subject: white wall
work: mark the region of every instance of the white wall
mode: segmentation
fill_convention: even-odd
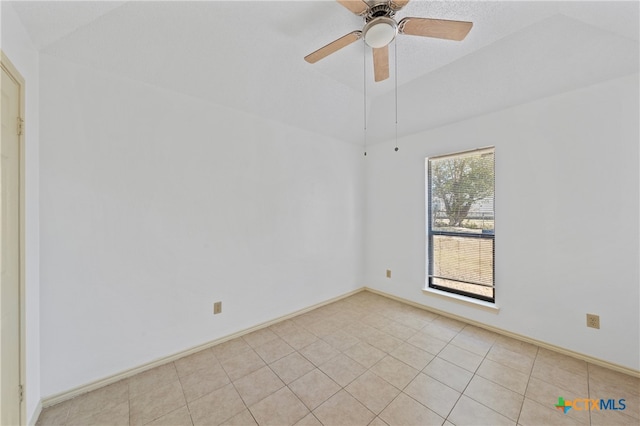
[[[366,285],[422,304],[637,370],[640,366],[639,247],[639,78],[636,74],[410,136],[399,141],[400,151],[395,154],[393,141],[370,147],[366,165],[367,207],[365,270]],[[500,309],[499,314],[423,293],[425,278],[425,206],[424,161],[427,157],[486,146],[496,146],[496,299]],[[601,330],[588,329],[585,324],[585,313],[600,314]],[[385,279],[386,268],[393,269],[392,279]]]
[[[42,392],[45,397],[224,336],[354,290],[362,285],[363,185],[363,160],[357,147],[164,90],[65,62],[45,54],[41,56],[41,124],[42,146],[41,176],[42,340]],[[212,316],[213,301],[223,301],[223,314]]]
[[[25,132],[24,137],[25,151],[25,280],[26,380],[25,386],[27,421],[32,419],[40,398],[40,344],[39,245],[39,111],[38,107],[39,91],[39,55],[11,5],[6,2],[1,2],[1,39],[0,47],[25,79]]]

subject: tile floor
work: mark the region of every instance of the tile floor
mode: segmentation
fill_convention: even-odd
[[[640,425],[640,379],[622,374],[425,311],[366,291],[167,364],[46,409],[37,421],[39,425],[307,425],[554,425]],[[580,411],[573,409],[566,414],[554,408],[560,395],[567,400],[582,398],[626,400],[625,411]]]

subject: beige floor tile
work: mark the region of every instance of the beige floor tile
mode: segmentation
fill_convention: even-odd
[[[393,320],[403,325],[411,328],[415,330],[420,330],[438,316],[435,315],[422,310],[419,309],[414,311],[409,312],[405,312],[395,317]]]
[[[538,350],[538,346],[515,339],[509,337],[498,335],[493,346],[497,346],[505,348],[509,350],[535,359],[537,355]]]
[[[431,336],[444,341],[448,343],[458,334],[458,331],[452,329],[433,322],[428,324],[419,331],[422,333]]]
[[[378,331],[364,340],[371,345],[378,348],[384,352],[388,353],[392,351],[401,345],[403,341],[392,336],[382,331]]]
[[[446,418],[460,396],[459,392],[447,386],[431,377],[421,373],[410,383],[406,387],[403,392],[422,404],[442,417]]]
[[[360,342],[357,338],[345,332],[339,330],[324,337],[323,340],[329,344],[338,351],[342,352],[348,349],[356,344]]]
[[[188,404],[194,426],[205,425],[218,425],[232,418],[246,409],[246,406],[232,384],[229,384]]]
[[[358,362],[365,367],[369,368],[386,356],[384,352],[379,349],[372,346],[365,342],[360,342],[347,350],[343,353]]]
[[[617,386],[609,382],[603,382],[599,380],[590,380],[589,385],[589,396],[590,398],[599,400],[604,399],[605,401],[612,400],[616,401],[616,406],[620,407],[619,401],[623,399],[624,400],[625,408],[623,413],[628,416],[638,419],[638,423],[640,426],[640,397],[633,393],[633,391],[625,388],[623,382],[618,382],[621,384]]]
[[[153,426],[192,426],[191,416],[188,409],[186,405],[185,405],[147,424]]]
[[[460,321],[442,316],[438,316],[440,317],[435,318],[431,323],[435,325],[441,326],[452,330],[458,332],[460,332],[467,324],[461,321]]]
[[[355,318],[361,318],[369,314],[370,312],[361,302],[351,298],[351,295],[350,297],[334,302],[330,305],[337,310],[337,312],[343,315],[348,315]]]
[[[387,304],[389,305],[384,305],[380,307],[377,311],[378,312],[385,317],[394,321],[397,321],[406,316],[409,315],[406,307],[401,304]]]
[[[380,313],[390,318],[395,320],[411,313],[413,308],[399,301],[387,300],[386,301],[382,295],[383,298],[376,302],[379,308]]]
[[[390,426],[409,426],[413,425],[417,426],[440,425],[444,422],[444,419],[426,407],[406,395],[402,393],[385,408],[379,416],[384,422]]]
[[[347,332],[344,326],[348,324],[359,323],[361,318],[368,314],[368,311],[362,311],[361,309],[352,307],[347,311],[343,311],[338,313],[334,315],[334,318],[339,320],[342,325],[340,329]]]
[[[216,361],[209,370],[201,370],[180,378],[180,383],[182,383],[182,388],[185,397],[188,402],[195,400],[224,386],[230,382],[229,378],[220,364]]]
[[[518,418],[524,397],[520,394],[503,387],[479,376],[475,376],[471,381],[463,393],[474,400],[511,419],[515,422]]]
[[[361,319],[361,322],[367,325],[375,328],[381,330],[387,326],[389,322],[389,319],[382,315],[377,314],[373,313],[368,315],[367,315]]]
[[[346,324],[342,330],[362,340],[367,337],[379,330],[364,323],[360,321],[355,322]]]
[[[436,314],[425,309],[419,308],[412,308],[411,314],[415,317],[422,319],[422,320],[427,322],[431,322],[437,318],[438,318],[438,314]]]
[[[640,379],[450,319],[365,291],[293,318],[144,372],[130,378],[43,410],[36,425],[84,426],[129,424],[190,425],[322,424],[369,424],[373,426],[443,424],[451,426],[491,424],[550,425],[559,424],[640,425]],[[554,408],[559,396],[570,400],[586,398],[612,400],[626,399],[626,410],[569,410],[566,414]]]
[[[346,391],[342,390],[326,401],[313,411],[314,415],[325,425],[333,425],[337,426],[342,425],[354,426],[363,425],[368,425],[375,417],[375,415]]]
[[[287,334],[301,330],[292,320],[286,320],[279,322],[270,326],[269,329],[278,335],[282,338],[283,335]]]
[[[375,414],[379,414],[400,392],[398,389],[376,375],[370,372],[366,372],[349,384],[345,389],[353,396]]]
[[[321,370],[342,387],[346,386],[367,370],[359,363],[343,354],[339,354],[328,361],[320,365],[319,368]]]
[[[535,377],[549,383],[552,383],[565,390],[587,396],[589,391],[588,388],[588,381],[587,372],[577,373],[565,369],[559,366],[540,361],[537,358],[531,373],[531,377]]]
[[[297,352],[295,352],[287,356],[278,360],[270,365],[271,369],[276,373],[285,384],[289,384],[290,383],[307,373],[315,369],[315,366],[305,358]]]
[[[130,400],[130,421],[131,425],[142,425],[150,422],[187,404],[184,396],[180,382],[177,380],[168,384],[161,385],[150,391],[135,397]]]
[[[317,308],[317,310],[323,314],[325,318],[329,318],[335,320],[335,316],[339,316],[343,314],[345,305],[338,305],[334,302]]]
[[[306,313],[296,316],[292,320],[296,326],[304,328],[314,323],[323,319],[323,315],[313,310]]]
[[[74,400],[68,400],[50,407],[43,409],[36,423],[36,426],[43,426],[47,425],[56,426],[60,426],[65,424],[68,416],[69,410]]]
[[[253,416],[249,410],[247,408],[241,412],[223,423],[221,424],[224,426],[256,426],[257,424]]]
[[[421,370],[435,357],[431,354],[408,343],[403,343],[389,354],[416,369]]]
[[[160,385],[176,381],[178,378],[177,371],[173,362],[145,371],[134,376],[133,376],[128,379],[129,391],[129,398],[132,398],[155,389]]]
[[[517,370],[525,374],[530,374],[534,363],[534,358],[527,355],[516,352],[501,346],[493,346],[487,355],[487,358],[513,369]]]
[[[437,356],[471,372],[475,372],[483,360],[483,357],[471,352],[451,344],[448,344]]]
[[[515,425],[516,422],[463,395],[456,404],[447,420],[458,426],[484,426]],[[543,424],[537,425],[542,426]]]
[[[75,419],[86,418],[102,411],[110,409],[129,399],[129,391],[126,379],[74,398],[70,406],[68,416],[68,422],[72,422]]]
[[[114,426],[128,426],[130,423],[129,401],[125,401],[117,405],[109,408],[87,417],[79,418],[69,418],[66,424],[68,426],[101,426],[105,425]]]
[[[473,376],[473,373],[438,357],[435,357],[422,371],[429,376],[430,376],[461,393],[464,390]]]
[[[309,414],[295,424],[295,426],[323,426],[317,418],[311,413],[309,413]]]
[[[372,420],[372,422],[367,426],[390,426],[385,422],[379,417],[377,417]]]
[[[558,403],[558,398],[562,397],[566,400],[573,400],[577,398],[586,398],[586,396],[573,392],[567,391],[553,384],[548,383],[534,377],[531,377],[526,390],[525,397],[534,401],[544,406],[551,407]],[[583,423],[589,423],[589,412],[585,411],[569,410],[565,415]]]
[[[442,340],[435,337],[429,334],[423,333],[422,331],[417,333],[406,341],[413,345],[434,355],[437,355],[443,348],[447,346],[447,341]]]
[[[259,425],[270,425],[279,426],[292,425],[296,423],[307,415],[309,411],[301,401],[287,387],[283,387],[278,391],[250,407],[250,411]]]
[[[221,361],[222,366],[231,380],[234,381],[244,376],[265,366],[266,365],[260,356],[253,350],[248,350],[240,353],[232,358],[226,359]]]
[[[239,337],[214,346],[211,349],[213,353],[219,361],[230,359],[251,348],[242,337]]]
[[[294,352],[295,350],[283,340],[278,337],[260,346],[255,349],[256,353],[268,364],[276,361]]]
[[[397,388],[401,390],[412,380],[414,379],[419,372],[418,370],[390,356],[387,356],[373,366],[370,370],[371,371],[385,380]]]
[[[490,340],[483,340],[483,338],[472,335],[464,334],[464,330],[452,339],[450,343],[458,347],[466,350],[476,354],[483,357],[488,353],[492,346],[493,342]]]
[[[460,335],[465,336],[471,337],[475,339],[486,343],[493,344],[499,336],[497,333],[475,326],[471,325],[467,325],[460,331]]]
[[[591,425],[594,426],[638,426],[640,422],[638,419],[627,415],[626,411],[600,410],[591,412]]]
[[[543,363],[547,365],[552,365],[558,368],[568,371],[577,375],[582,375],[587,373],[588,369],[587,363],[585,361],[543,348],[539,348],[536,358],[536,363]]]
[[[302,355],[315,365],[318,366],[329,360],[334,357],[340,354],[340,352],[322,340],[319,340],[315,342],[304,348],[299,351]]]
[[[254,349],[278,337],[275,333],[268,328],[263,328],[250,333],[243,336],[242,337],[246,343]]]
[[[408,306],[404,305],[407,307],[407,313],[413,316],[415,316],[423,319],[428,321],[432,321],[437,318],[438,318],[438,315],[423,308],[418,307]]]
[[[579,425],[583,424],[573,418],[566,415],[560,410],[540,404],[525,397],[518,423],[524,426],[535,426],[546,425],[550,426],[559,425]]]
[[[286,341],[290,346],[297,350],[299,350],[317,341],[318,337],[307,331],[302,329],[287,332],[280,335],[282,339]]]
[[[395,321],[390,321],[386,326],[382,328],[381,332],[382,331],[402,340],[405,340],[416,334],[417,330],[409,326],[399,323]]]
[[[631,376],[615,371],[591,364],[588,364],[590,385],[597,385],[608,388],[616,388],[629,395],[633,395],[640,396],[640,378]]]
[[[213,366],[219,364],[211,349],[206,349],[193,354],[179,359],[175,361],[175,365],[177,372],[180,377],[186,376],[202,370],[208,370]]]
[[[233,383],[237,391],[244,401],[245,405],[250,406],[264,398],[270,395],[284,386],[284,384],[272,370],[268,367],[264,367],[241,378]]]
[[[315,335],[305,330],[300,329],[300,330],[282,335],[282,339],[290,345],[293,348],[298,351],[303,348],[317,341],[318,341],[318,337]]]
[[[339,330],[342,328],[340,324],[330,319],[323,319],[323,320],[315,322],[305,327],[307,331],[308,331],[320,338],[322,338]]]
[[[289,387],[310,410],[314,409],[324,402],[340,390],[341,387],[319,369],[315,369],[290,384]]]
[[[509,389],[524,395],[529,378],[529,376],[525,374],[488,359],[485,359],[476,372],[476,374],[494,382]]]
[[[230,380],[223,368],[217,361],[207,370],[201,370],[180,378],[186,400],[189,402],[199,398],[230,383]]]

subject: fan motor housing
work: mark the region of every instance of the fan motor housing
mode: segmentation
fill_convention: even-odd
[[[388,3],[384,2],[385,3],[378,4],[369,8],[368,12],[364,16],[365,22],[369,22],[376,18],[381,17],[387,17],[392,18],[395,14],[395,10],[391,9]]]

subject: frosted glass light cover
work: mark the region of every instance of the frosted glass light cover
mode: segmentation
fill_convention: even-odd
[[[366,44],[373,48],[379,48],[383,47],[387,45],[395,38],[396,32],[396,27],[386,22],[379,22],[368,28],[364,36]]]

